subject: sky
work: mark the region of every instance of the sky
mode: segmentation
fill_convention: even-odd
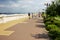
[[[0,13],[22,13],[35,12],[42,12],[44,10],[41,10],[46,8],[46,5],[43,4],[50,3],[51,3],[52,0],[0,0]]]

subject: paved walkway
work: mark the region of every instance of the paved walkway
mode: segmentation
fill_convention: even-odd
[[[15,31],[14,33],[9,36],[4,36],[0,35],[0,40],[49,40],[49,38],[46,30],[44,26],[43,19],[41,17],[40,19],[38,18],[34,19],[36,18],[32,19],[31,19],[22,23],[17,24],[12,27],[6,30]]]

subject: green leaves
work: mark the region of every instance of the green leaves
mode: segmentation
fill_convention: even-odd
[[[52,2],[52,4],[51,5],[47,7],[46,11],[47,17],[49,15],[54,17],[58,15],[60,15],[59,11],[60,13],[60,2],[56,3]]]
[[[46,12],[46,19],[45,17],[44,21],[47,31],[49,31],[48,34],[53,40],[60,40],[60,20],[56,19],[56,18],[58,15],[60,19],[60,0],[56,3],[52,2],[53,3],[49,6],[47,8],[45,14]]]

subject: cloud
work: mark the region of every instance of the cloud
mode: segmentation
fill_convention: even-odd
[[[12,12],[13,9],[13,12],[30,12],[28,11],[32,12],[36,11],[34,12],[40,11],[45,8],[46,8],[44,4],[47,3],[51,3],[51,0],[0,0],[0,10],[1,8],[0,12],[1,12],[4,11],[4,8],[7,9],[5,11],[7,12],[11,11],[9,12]],[[1,10],[2,10],[3,11],[1,11]],[[8,10],[9,10],[9,11],[8,11]]]
[[[0,7],[5,7],[5,5],[0,4]]]
[[[9,6],[14,8],[15,7],[19,7],[21,5],[19,4],[14,4],[16,3],[12,4]]]
[[[2,7],[6,7],[10,8],[19,7],[19,4],[14,4],[10,5],[0,5],[0,9]]]

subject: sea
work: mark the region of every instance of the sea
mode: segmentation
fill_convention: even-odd
[[[23,13],[0,13],[0,23],[6,23],[10,21],[17,20],[18,20],[22,18],[28,17],[27,13],[23,14],[25,13],[21,14]]]

